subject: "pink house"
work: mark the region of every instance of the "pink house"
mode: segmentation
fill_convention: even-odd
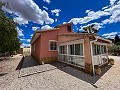
[[[35,32],[32,38],[31,43],[31,55],[41,64],[49,63],[57,61],[59,61],[67,64],[78,68],[86,72],[91,73],[93,72],[94,74],[94,65],[97,65],[102,66],[108,63],[108,52],[107,48],[110,43],[112,43],[112,42],[108,40],[98,36],[96,34],[84,33],[74,33],[72,30],[72,26],[71,28],[72,23],[67,23],[69,24],[65,24],[59,25],[52,29],[46,30],[40,30]]]

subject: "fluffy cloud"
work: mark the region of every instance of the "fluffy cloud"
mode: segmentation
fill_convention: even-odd
[[[100,11],[94,12],[95,11],[86,10],[87,16],[82,18],[73,18],[68,22],[74,22],[72,23],[76,25],[77,24],[84,24],[90,22],[90,21],[98,19],[102,17],[102,16],[106,16],[111,15],[109,13],[104,11]]]
[[[20,30],[17,26],[16,30],[17,28],[18,36],[22,37],[20,36],[24,36],[23,31],[21,28]]]
[[[43,26],[40,28],[44,30],[45,29],[52,29],[53,27],[48,26],[50,25],[46,25],[44,26]]]
[[[33,35],[34,34],[29,35],[32,37]]]
[[[87,14],[88,15],[82,18],[73,18],[68,22],[73,22],[73,24],[76,24],[74,25],[79,24],[84,24],[90,22],[90,21],[98,19],[102,17],[103,16],[110,16],[110,17],[100,22],[103,24],[110,24],[111,23],[120,22],[120,0],[110,0],[110,5],[108,6],[103,7],[102,10],[97,11],[95,12],[91,10],[86,10],[85,14],[86,12]]]
[[[48,8],[44,6],[42,7],[46,10],[48,10]]]
[[[35,26],[37,27],[32,27],[32,30],[35,31],[41,28],[39,27]]]
[[[102,29],[103,27],[101,23],[93,23],[83,26],[81,24],[79,31],[85,31],[82,29],[93,24],[95,24],[94,29],[95,27],[98,31],[101,27]]]
[[[53,19],[49,17],[48,13],[44,10],[41,10],[37,4],[32,0],[1,0],[4,2],[8,2],[10,9],[8,7],[7,10],[4,6],[3,9],[5,10],[9,12],[9,13],[13,13],[17,15],[17,17],[13,19],[18,23],[21,24],[28,24],[28,21],[33,21],[31,22],[37,23],[43,25],[45,21],[46,24],[51,24],[55,21]],[[44,1],[48,1],[50,0],[46,0]]]
[[[48,0],[43,0],[43,1],[48,3],[48,4],[52,1]]]
[[[26,39],[26,42],[30,42],[32,40],[30,39]]]
[[[30,47],[30,44],[22,43],[21,48],[26,47]]]
[[[55,16],[59,16],[59,12],[61,12],[61,10],[59,9],[53,9],[55,10],[51,10],[51,12],[54,16],[55,13]]]
[[[20,39],[21,41],[25,41],[29,43],[31,40],[32,39]]]
[[[116,5],[113,6],[104,10],[105,11],[109,12],[111,15],[109,18],[102,21],[103,24],[110,24],[111,23],[120,22],[120,0],[117,4],[116,2]]]
[[[115,35],[120,34],[120,32],[110,32],[112,33],[107,33],[102,35],[103,37],[113,39],[115,38]]]

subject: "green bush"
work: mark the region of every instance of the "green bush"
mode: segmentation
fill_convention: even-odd
[[[110,46],[108,49],[108,52],[113,55],[120,55],[120,45],[112,45],[114,46]]]

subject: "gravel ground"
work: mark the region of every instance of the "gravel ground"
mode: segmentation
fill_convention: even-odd
[[[88,74],[82,72],[73,68],[68,66],[54,69],[55,70],[52,70],[40,73],[35,74],[28,76],[18,78],[19,70],[14,70],[5,75],[0,77],[0,90],[120,90],[120,57],[117,57],[109,56],[115,58],[115,65],[111,66],[113,67],[109,67],[103,70],[107,72],[103,72],[101,76],[91,76]],[[29,68],[31,67],[27,67],[25,68]]]

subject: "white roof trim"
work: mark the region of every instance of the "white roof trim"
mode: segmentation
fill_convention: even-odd
[[[34,37],[31,42],[31,44],[35,42],[35,41],[40,35],[40,33],[36,33]]]

